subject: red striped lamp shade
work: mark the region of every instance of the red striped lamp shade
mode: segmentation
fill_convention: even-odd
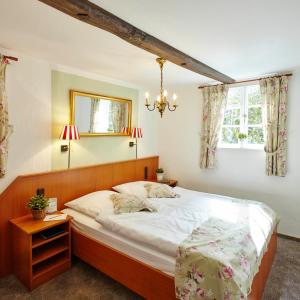
[[[60,138],[62,140],[79,140],[80,138],[77,127],[76,125],[65,125],[61,133]]]
[[[131,137],[134,138],[142,138],[142,129],[140,128],[135,127],[133,128],[132,129]]]
[[[129,128],[127,127],[122,127],[122,133],[125,134],[129,134]]]

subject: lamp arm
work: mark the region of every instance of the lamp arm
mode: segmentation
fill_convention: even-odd
[[[172,105],[173,109],[171,107],[169,101],[167,101],[167,106],[169,111],[175,111],[178,106],[179,105],[174,104]]]
[[[154,103],[153,106],[153,108],[149,108],[150,106],[150,104],[145,104],[145,105],[149,111],[154,111],[156,108],[156,103]]]

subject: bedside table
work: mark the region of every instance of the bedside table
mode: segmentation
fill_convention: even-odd
[[[13,272],[22,283],[30,290],[47,281],[70,268],[71,266],[71,230],[70,221],[73,217],[67,216],[66,220],[50,221],[34,220],[31,214],[10,220],[12,227],[13,266]],[[62,232],[50,238],[46,239],[41,236],[42,233],[50,228],[58,230]]]
[[[171,187],[176,187],[178,182],[177,180],[169,179],[167,180],[159,181],[159,183],[161,183],[169,185]]]

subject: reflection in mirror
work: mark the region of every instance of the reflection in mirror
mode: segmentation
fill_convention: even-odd
[[[97,135],[129,135],[131,124],[131,100],[128,100],[93,94],[83,93],[84,92],[71,91],[71,122],[77,126],[80,134],[84,136]]]

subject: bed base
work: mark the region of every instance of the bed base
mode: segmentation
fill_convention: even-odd
[[[72,228],[72,248],[73,254],[92,266],[148,300],[175,300],[175,288],[174,277],[166,274],[129,256],[98,241]],[[264,255],[260,268],[253,281],[251,294],[249,295],[248,300],[260,300],[262,296],[271,267],[275,256],[277,243],[277,234],[275,230],[268,245],[268,249]]]

